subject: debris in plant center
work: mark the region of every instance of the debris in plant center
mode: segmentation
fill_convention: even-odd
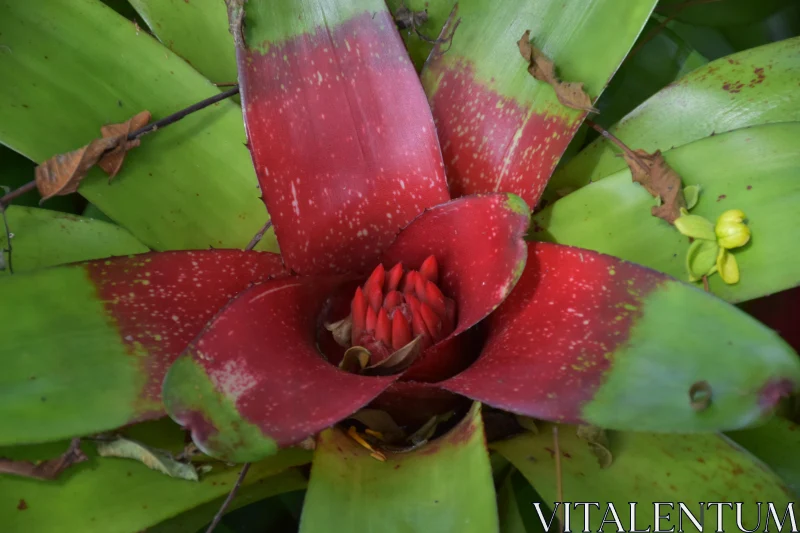
[[[591,112],[599,112],[592,104],[592,100],[580,82],[566,82],[559,80],[555,72],[555,65],[544,53],[531,43],[530,36],[530,30],[526,30],[517,43],[522,57],[529,62],[528,72],[536,79],[544,82],[552,86],[560,103],[568,107],[579,110]]]
[[[98,165],[112,178],[118,173],[127,151],[139,145],[139,139],[128,140],[129,134],[147,124],[151,116],[148,111],[143,111],[124,123],[107,125],[101,128],[102,138],[96,139],[87,145],[71,152],[56,155],[36,167],[35,180],[43,201],[54,196],[71,194],[77,190],[82,180],[94,165]]]
[[[62,472],[72,465],[84,462],[89,459],[80,448],[80,439],[76,438],[71,441],[69,448],[60,456],[56,458],[36,463],[28,461],[16,461],[4,458],[0,458],[0,474],[11,474],[24,477],[45,480],[56,480]]]

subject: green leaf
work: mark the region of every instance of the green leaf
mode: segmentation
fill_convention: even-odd
[[[230,33],[225,2],[218,0],[128,0],[162,43],[184,59],[198,71],[214,83],[237,82],[237,74],[235,52],[233,38]]]
[[[692,72],[656,94],[634,110],[609,131],[631,147],[652,152],[658,149],[665,151],[705,137],[749,126],[778,122],[800,120],[800,93],[797,89],[796,72],[800,65],[800,37],[735,54],[713,62]],[[626,168],[617,148],[601,137],[591,144],[554,175],[548,186],[547,198],[556,198],[555,191],[565,187],[577,188]],[[703,181],[688,179],[689,184]]]
[[[610,444],[615,460],[610,467],[601,469],[596,458],[583,441],[578,438],[574,427],[560,425],[559,442],[565,502],[598,502],[601,508],[590,507],[590,525],[584,526],[593,532],[598,530],[608,503],[613,503],[625,530],[655,527],[652,502],[683,502],[694,516],[699,517],[701,502],[729,501],[743,503],[743,523],[752,528],[756,522],[757,502],[773,502],[778,509],[785,509],[788,502],[795,501],[796,497],[781,480],[754,457],[724,436],[715,434],[609,433]],[[539,435],[526,434],[507,441],[493,443],[492,447],[507,457],[524,475],[549,505],[555,505],[557,486],[552,426],[547,424]],[[572,531],[584,530],[583,508],[571,509],[570,524]],[[671,520],[661,520],[661,530],[668,530],[673,523],[678,528],[678,508],[662,507],[663,514],[669,513]],[[715,531],[716,513],[713,508],[704,512],[704,531]],[[638,506],[634,525],[630,523],[630,501],[635,501]],[[684,514],[682,527],[687,531],[697,531]],[[725,523],[733,523],[732,510],[726,510]],[[543,511],[546,521],[551,516]]]
[[[795,142],[800,135],[800,123],[793,122],[746,128],[694,142],[664,153],[667,162],[688,181],[703,186],[703,198],[693,210],[695,214],[714,220],[727,209],[740,209],[747,213],[752,241],[735,251],[742,279],[735,285],[726,285],[717,275],[709,279],[711,292],[732,302],[744,301],[800,285],[799,253],[792,228],[800,227],[800,178],[800,153]],[[672,227],[649,214],[653,199],[644,189],[632,183],[629,170],[625,170],[574,192],[534,216],[532,238],[587,248],[629,260],[684,279],[687,239]]]
[[[784,7],[791,4],[794,0],[727,0],[720,2],[703,2],[683,8],[687,2],[686,0],[660,0],[658,10],[662,14],[670,16],[674,14],[676,19],[685,22],[702,26],[724,26],[753,23],[761,20]],[[680,12],[676,12],[680,5]]]
[[[157,120],[219,92],[212,84],[151,36],[96,0],[43,0],[35,3],[0,0],[2,47],[0,51],[0,71],[15,83],[0,83],[0,142],[36,161],[78,148],[99,135],[101,125],[122,121],[147,108]],[[224,101],[143,138],[141,146],[129,153],[122,171],[110,184],[102,171],[94,169],[81,186],[80,193],[144,243],[157,250],[217,247],[244,247],[267,220],[247,149],[240,108],[232,101]],[[270,236],[260,244],[260,249],[276,250],[274,238]]]
[[[448,531],[489,533],[498,531],[498,520],[489,454],[486,450],[479,404],[475,403],[465,418],[450,432],[412,452],[404,454],[389,454],[385,462],[374,459],[368,451],[337,429],[326,430],[319,436],[301,523],[301,533],[327,532],[334,523],[338,530],[354,533],[378,531],[385,533],[420,531]]]
[[[100,220],[85,218],[60,212],[30,207],[11,206],[7,211],[8,224],[12,233],[13,259],[14,273],[21,273],[57,265],[80,261],[147,252],[149,249],[123,228]],[[0,232],[0,248],[7,249],[6,232]]]
[[[171,457],[166,453],[150,448],[139,442],[121,437],[110,441],[100,441],[97,445],[98,454],[102,457],[115,457],[135,460],[152,469],[174,478],[195,481],[199,480],[197,469],[192,464],[179,462]]]
[[[708,275],[712,274],[716,266],[716,262],[720,247],[715,241],[704,240],[700,239],[695,241],[690,245],[686,254],[686,267],[689,277],[689,281],[697,281]]]
[[[690,210],[696,206],[700,196],[701,188],[699,185],[692,185],[684,187],[683,192],[685,200],[687,205],[686,209]]]
[[[500,521],[500,533],[542,533],[546,531],[540,522],[532,505],[534,501],[542,501],[539,496],[518,470],[514,469],[507,475],[498,490],[498,513]]]
[[[696,239],[702,239],[716,241],[716,235],[714,229],[714,224],[704,217],[697,215],[684,215],[675,220],[675,227],[684,235]]]
[[[218,462],[197,484],[171,478],[135,462],[97,456],[90,445],[83,445],[91,459],[64,472],[57,481],[47,483],[4,475],[0,481],[0,522],[7,533],[66,531],[86,533],[136,533],[205,503],[207,511],[200,519],[198,527],[217,511],[219,503],[229,492],[240,471],[240,466],[228,467]],[[303,476],[291,467],[305,463],[310,459],[310,453],[303,450],[287,449],[266,460],[253,464],[244,480],[243,488],[234,502],[234,507],[279,493],[301,489],[306,484]],[[183,432],[172,421],[165,420],[132,428],[129,433],[144,441],[153,439],[152,445],[178,450],[183,446]],[[32,460],[52,457],[63,451],[64,443],[53,443],[45,445],[7,448],[0,448],[0,456]],[[17,508],[23,500],[27,508],[23,511]]]
[[[775,417],[760,427],[742,431],[730,432],[727,436],[764,462],[787,483],[796,494],[800,494],[800,456],[797,452],[800,448],[800,425],[779,417]]]
[[[669,29],[658,30],[658,23],[651,20],[645,27],[630,53],[625,59],[596,104],[600,114],[593,120],[605,127],[610,127],[638,105],[667,85],[686,74],[708,63],[708,60],[695,50],[685,41]]]

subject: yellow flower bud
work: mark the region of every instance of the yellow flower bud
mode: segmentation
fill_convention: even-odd
[[[730,284],[737,284],[740,278],[738,264],[733,254],[729,252],[724,248],[720,247],[716,262],[716,266],[719,274],[725,283]]]
[[[749,241],[751,234],[749,227],[744,223],[745,215],[741,210],[735,209],[724,212],[717,220],[715,228],[715,232],[719,245],[725,249],[730,249],[740,247],[744,245]]]

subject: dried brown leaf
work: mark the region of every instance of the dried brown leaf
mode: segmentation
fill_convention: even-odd
[[[411,366],[418,358],[421,354],[421,344],[422,336],[418,336],[403,347],[393,353],[383,360],[373,365],[367,366],[364,370],[364,374],[369,375],[387,375],[401,372]]]
[[[80,439],[72,439],[72,442],[66,452],[57,458],[39,462],[21,461],[16,461],[4,458],[0,458],[0,474],[10,474],[30,478],[45,480],[55,480],[66,469],[72,465],[86,461],[88,458],[80,448]]]
[[[101,127],[101,133],[104,138],[115,138],[119,139],[117,146],[112,150],[102,156],[98,164],[109,176],[109,180],[115,177],[121,167],[127,152],[131,149],[139,146],[141,140],[137,139],[129,141],[127,138],[131,133],[147,125],[151,118],[151,114],[147,111],[143,111],[133,117],[124,123],[116,124],[112,124]]]
[[[138,140],[128,141],[127,136],[133,131],[147,124],[150,119],[150,113],[145,110],[123,123],[108,125],[101,128],[102,137],[77,150],[62,154],[57,154],[35,168],[36,185],[43,200],[59,195],[67,195],[75,192],[88,172],[94,165],[98,165],[113,178],[120,169],[126,152],[139,144]]]
[[[624,158],[631,171],[633,181],[641,184],[654,197],[660,198],[661,204],[651,208],[652,215],[663,219],[671,224],[681,215],[680,209],[686,207],[686,202],[683,192],[682,181],[680,175],[668,165],[660,151],[651,154],[643,150],[627,150],[622,153]]]
[[[613,456],[610,450],[607,436],[604,429],[593,426],[583,425],[578,427],[577,432],[577,436],[581,439],[587,441],[590,448],[593,453],[597,458],[601,468],[606,468],[612,464],[613,460]]]
[[[591,98],[585,90],[582,83],[561,81],[556,74],[554,63],[539,49],[530,43],[530,29],[526,31],[517,43],[520,53],[525,60],[529,62],[528,72],[536,79],[552,86],[560,103],[571,108],[591,112],[599,112],[593,107]]]

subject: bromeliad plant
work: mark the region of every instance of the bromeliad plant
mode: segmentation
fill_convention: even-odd
[[[191,432],[193,441],[206,454],[230,462],[253,462],[314,437],[314,457],[301,527],[303,531],[327,531],[334,522],[349,530],[497,531],[498,519],[480,404],[537,419],[632,431],[709,432],[747,427],[766,418],[800,384],[800,361],[774,332],[720,299],[660,273],[595,251],[527,240],[531,210],[584,114],[561,107],[549,85],[535,85],[541,95],[528,110],[519,106],[531,81],[515,47],[521,31],[509,35],[509,61],[525,82],[514,85],[510,97],[480,81],[497,66],[467,61],[468,54],[433,53],[420,84],[391,18],[381,1],[229,1],[248,145],[282,255],[232,250],[163,251],[92,261],[3,279],[4,321],[14,336],[0,345],[4,358],[40,358],[59,351],[74,354],[74,364],[114,360],[96,404],[4,408],[3,417],[20,427],[15,438],[28,443],[96,433],[167,414]],[[449,412],[457,415],[453,429],[419,448],[420,425],[427,439]],[[627,11],[626,25],[641,27],[654,2],[641,2]],[[484,4],[466,2],[459,16],[475,20]]]

